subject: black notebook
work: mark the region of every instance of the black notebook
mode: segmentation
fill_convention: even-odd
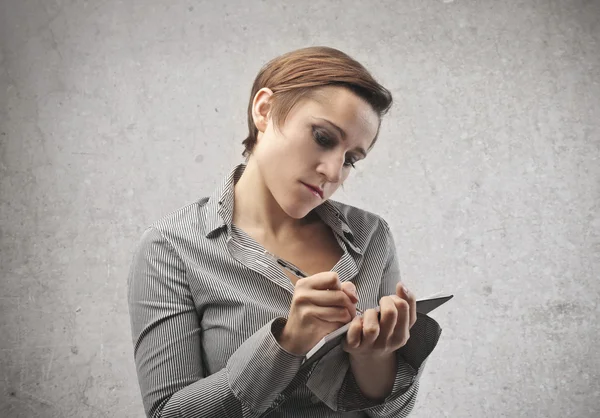
[[[322,357],[337,345],[341,344],[349,328],[351,323],[349,323],[328,334],[324,337],[306,354],[303,366],[314,363],[317,360]],[[417,312],[424,314],[427,314],[452,298],[454,296],[442,292],[423,298],[417,300],[416,303]],[[378,306],[375,310],[379,310]]]

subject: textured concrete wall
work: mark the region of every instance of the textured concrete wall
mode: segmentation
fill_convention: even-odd
[[[395,94],[395,106],[384,123],[378,146],[335,198],[383,215],[392,224],[406,281],[418,295],[450,290],[456,298],[433,314],[445,331],[427,366],[413,417],[598,417],[600,413],[600,57],[600,1],[464,1],[458,0],[366,1],[236,1],[0,0],[0,304],[0,417],[143,417],[132,357],[126,299],[126,278],[134,246],[147,223],[208,193],[241,157],[247,100],[253,78],[264,61],[289,50],[310,45],[336,46],[362,61]]]

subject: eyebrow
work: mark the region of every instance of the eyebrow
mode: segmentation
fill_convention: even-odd
[[[345,141],[347,137],[346,133],[343,129],[332,122],[326,119],[322,118],[314,118],[320,120],[326,123],[336,130],[337,130],[343,140]],[[367,155],[367,154],[365,150],[361,147],[357,147],[356,150],[362,154],[365,159]]]

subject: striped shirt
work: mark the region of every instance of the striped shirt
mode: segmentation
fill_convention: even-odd
[[[385,400],[378,402],[365,397],[360,390],[350,368],[348,355],[339,345],[311,366],[303,365],[304,358],[287,352],[278,343],[275,337],[285,324],[295,288],[288,277],[261,245],[233,223],[234,186],[247,166],[243,163],[236,166],[211,195],[177,210],[151,225],[145,230],[135,251],[128,279],[128,299],[136,368],[145,410],[148,417],[377,417],[406,417],[413,408],[417,396],[419,379],[427,358],[437,344],[441,331],[436,321],[419,312],[407,344],[396,352],[397,370],[392,392]],[[341,282],[352,281],[356,287],[359,299],[357,307],[362,310],[375,307],[382,296],[393,294],[400,276],[394,241],[387,222],[377,215],[336,201],[327,200],[314,210],[332,230],[344,253],[332,270],[337,272]]]

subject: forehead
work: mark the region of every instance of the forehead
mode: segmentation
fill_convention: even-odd
[[[376,135],[379,124],[379,117],[369,103],[348,89],[343,87],[335,86],[326,86],[312,91],[309,97],[303,102],[298,104],[298,111],[311,117],[316,118],[324,118],[341,127],[350,137],[356,135],[359,137],[373,139]]]

